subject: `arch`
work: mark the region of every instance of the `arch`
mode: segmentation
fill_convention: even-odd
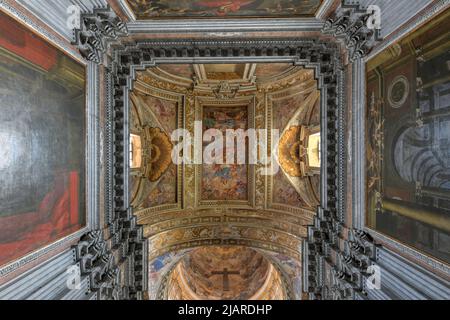
[[[294,285],[292,277],[286,266],[287,264],[285,258],[282,260],[278,257],[270,253],[270,250],[266,250],[250,245],[241,245],[253,249],[263,255],[272,265],[277,271],[279,273],[282,280],[283,288],[289,300],[297,300],[301,299],[301,289],[297,294]],[[184,257],[184,256],[197,248],[203,247],[203,245],[197,244],[199,245],[194,245],[187,251],[180,249],[173,251],[174,253],[182,251],[184,255],[177,256],[177,258],[173,260],[160,276],[157,285],[157,289],[153,297],[158,300],[163,300],[166,298],[167,282],[170,276],[178,264]],[[301,268],[300,261],[290,258],[291,263],[298,263],[300,270]]]

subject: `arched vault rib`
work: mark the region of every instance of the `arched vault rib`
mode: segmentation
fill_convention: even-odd
[[[151,259],[172,251],[191,248],[199,246],[218,245],[239,245],[252,247],[266,250],[286,255],[300,261],[301,254],[300,250],[301,246],[301,238],[294,236],[290,234],[261,226],[244,226],[231,223],[226,225],[194,226],[174,229],[159,233],[149,238],[149,259]]]
[[[293,212],[270,209],[263,210],[261,209],[242,209],[236,208],[230,209],[217,207],[213,207],[208,209],[192,210],[194,209],[178,210],[153,210],[156,208],[146,208],[135,213],[139,224],[151,224],[170,219],[172,219],[183,216],[199,217],[206,214],[221,214],[232,215],[237,213],[241,213],[247,216],[253,216],[281,220],[283,221],[301,225],[310,225],[314,220],[315,212],[304,209],[301,209]]]
[[[210,209],[196,210],[164,211],[154,212],[150,208],[136,212],[137,222],[142,225],[152,225],[171,220],[180,219],[200,219],[209,216],[219,216],[237,217],[241,216],[264,219],[273,220],[285,224],[290,224],[300,226],[306,226],[312,224],[314,217],[314,213],[306,210],[302,211],[301,215],[278,211],[270,210],[235,209],[212,208]]]
[[[279,273],[281,277],[283,287],[285,291],[286,295],[289,300],[301,299],[301,292],[296,292],[294,283],[292,281],[292,272],[291,267],[301,263],[296,258],[285,256],[281,259],[278,255],[274,255],[280,253],[276,251],[269,252],[271,251],[254,246],[247,246],[254,249],[263,255]],[[167,282],[170,276],[178,264],[183,258],[187,254],[196,248],[202,247],[204,245],[193,245],[189,250],[179,249],[171,251],[177,256],[177,252],[184,251],[184,254],[177,257],[177,258],[170,262],[169,267],[158,276],[156,280],[156,286],[157,290],[153,293],[153,297],[158,300],[166,300],[166,296]],[[157,257],[149,259],[150,264]],[[286,263],[286,258],[290,262]],[[300,266],[298,265],[299,270],[300,272]]]
[[[166,231],[195,226],[214,226],[218,224],[229,225],[236,225],[253,227],[264,226],[269,229],[287,233],[300,238],[302,237],[306,237],[306,227],[284,222],[279,220],[265,219],[254,217],[250,217],[246,215],[227,215],[207,215],[200,217],[188,218],[190,217],[168,220],[151,225],[146,225],[144,228],[144,237],[151,237]]]
[[[268,244],[267,242],[248,239],[227,239],[207,238],[205,239],[188,241],[176,243],[169,246],[160,248],[156,250],[150,251],[149,256],[150,261],[157,257],[161,256],[167,253],[184,249],[191,249],[204,246],[232,245],[245,246],[251,248],[257,249],[261,249],[275,253],[284,255],[296,261],[300,261],[301,257],[301,251],[294,251],[288,248],[275,244]]]

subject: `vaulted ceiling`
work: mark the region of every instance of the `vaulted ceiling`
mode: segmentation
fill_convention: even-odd
[[[284,256],[273,258],[276,264],[287,258],[300,265],[301,239],[306,236],[306,226],[312,223],[315,208],[319,203],[319,145],[320,141],[319,112],[320,97],[313,71],[285,63],[262,64],[249,63],[245,64],[180,64],[160,65],[138,72],[130,98],[133,160],[134,166],[131,171],[132,201],[139,223],[144,225],[144,234],[149,240],[149,258],[151,262],[181,250],[202,247],[199,252],[217,253],[219,259],[225,251],[203,246],[238,245],[267,251]],[[193,141],[210,128],[224,132],[228,129],[254,129],[265,130],[268,137],[258,151],[258,161],[264,152],[276,155],[268,165],[248,163],[248,155],[245,164],[217,164],[173,163],[171,155],[179,140],[171,139],[175,129],[184,129],[192,135]],[[159,292],[162,281],[173,285],[175,279],[189,283],[183,290],[170,293],[166,287],[164,297],[177,293],[192,298],[203,286],[188,267],[200,263],[197,251],[182,254],[184,260],[170,270],[154,272],[154,291]],[[267,262],[264,277],[251,284],[257,289],[261,287],[257,282],[270,281],[270,285],[289,282],[281,279],[286,275],[278,272],[271,262]],[[283,283],[280,290],[273,290],[279,298],[293,290]],[[218,292],[198,293],[200,297],[219,298]],[[245,279],[229,276],[236,286]],[[237,290],[221,294],[231,294],[230,298],[238,298]],[[200,133],[194,127],[196,121],[201,121]],[[246,299],[257,294],[248,292]],[[279,144],[270,142],[279,138]]]
[[[321,5],[322,0],[237,0],[215,0],[211,1],[203,0],[181,0],[177,1],[169,0],[127,0],[128,4],[138,19],[179,18],[242,18],[257,17],[262,18],[292,17],[299,16],[313,16]]]
[[[279,272],[273,266],[271,262],[260,253],[252,249],[238,246],[213,246],[198,248],[186,254],[173,270],[168,281],[167,294],[167,299],[186,300],[227,300],[231,299],[248,300],[275,299],[282,301],[285,297],[285,293]]]

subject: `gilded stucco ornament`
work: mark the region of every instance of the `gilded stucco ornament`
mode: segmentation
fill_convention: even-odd
[[[279,162],[283,170],[289,175],[295,177],[301,177],[305,175],[306,167],[306,157],[307,151],[305,147],[306,132],[306,128],[302,126],[291,126],[283,135],[280,140],[278,148],[278,152]]]
[[[143,162],[142,171],[143,175],[153,182],[158,180],[166,171],[172,162],[172,153],[173,145],[168,135],[159,128],[144,127],[143,130]]]
[[[239,89],[239,85],[235,86],[233,86],[227,81],[221,81],[218,86],[214,87],[213,90],[212,90],[217,99],[233,99],[236,95]]]

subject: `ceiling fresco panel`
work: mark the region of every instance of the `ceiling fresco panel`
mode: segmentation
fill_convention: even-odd
[[[247,165],[231,164],[204,164],[202,170],[202,192],[201,196],[203,200],[246,200],[248,197],[248,192]],[[247,106],[241,107],[205,107],[203,110],[203,127],[204,131],[211,129],[216,129],[221,131],[225,134],[225,130],[247,129],[248,117]],[[225,152],[223,155],[225,161]]]
[[[170,0],[126,0],[131,9],[139,20],[163,18],[245,18],[253,17],[262,18],[310,17],[314,16],[321,4],[323,0],[180,0],[176,1]]]

